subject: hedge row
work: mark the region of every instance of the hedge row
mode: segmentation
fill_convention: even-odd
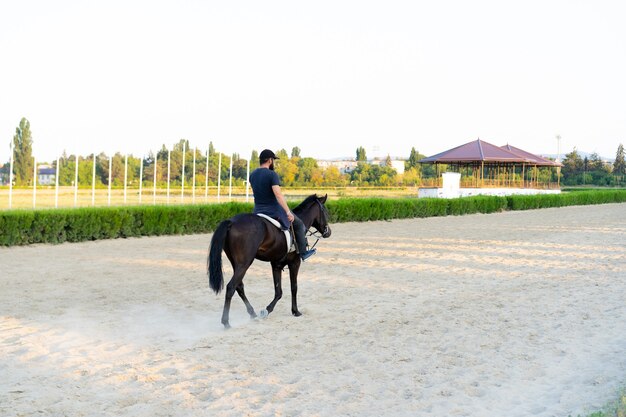
[[[0,245],[6,246],[39,243],[61,243],[126,237],[200,233],[212,232],[220,222],[239,213],[252,211],[252,205],[248,203],[227,203],[223,204],[172,206],[145,206],[48,210],[17,210],[0,212]],[[626,190],[593,190],[562,194],[500,197],[492,196],[482,196],[453,199],[422,199],[410,198],[394,199],[372,198],[354,198],[331,200],[326,203],[331,217],[331,223],[354,221],[388,220],[398,218],[413,218],[480,213],[490,213],[508,210],[522,210],[566,206],[626,202]]]
[[[139,236],[150,236],[212,232],[221,221],[239,213],[252,210],[252,205],[243,203],[228,203],[226,204],[174,206],[144,206],[101,208],[62,209],[54,210],[19,210],[0,212],[0,244],[5,246],[38,243],[52,243],[73,242]]]

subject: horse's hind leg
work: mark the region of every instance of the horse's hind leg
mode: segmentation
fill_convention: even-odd
[[[236,290],[240,297],[243,301],[246,307],[247,311],[251,318],[256,318],[257,314],[255,313],[254,309],[248,300],[245,294],[244,289],[244,285],[242,281],[239,286],[236,289]]]
[[[225,328],[230,328],[229,319],[229,313],[231,301],[234,294],[238,287],[243,285],[242,282],[244,276],[247,268],[235,267],[233,276],[226,287],[225,301],[223,313],[221,321]]]
[[[276,304],[282,296],[282,288],[281,283],[282,269],[278,266],[272,265],[272,271],[275,291],[275,295],[273,300],[266,308],[268,314],[272,312]]]

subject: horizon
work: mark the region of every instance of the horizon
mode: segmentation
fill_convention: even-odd
[[[5,65],[0,83],[0,160],[9,160],[9,144],[22,117],[30,120],[33,137],[33,154],[44,161],[54,159],[62,153],[85,155],[97,152],[141,155],[186,138],[194,148],[207,149],[209,141],[227,154],[249,155],[253,149],[291,149],[297,145],[305,155],[321,160],[353,155],[361,145],[370,157],[408,156],[412,147],[427,157],[478,138],[499,146],[509,143],[536,154],[557,154],[557,135],[561,135],[561,155],[574,149],[612,159],[620,143],[626,143],[626,28],[621,21],[626,12],[626,3],[610,0],[589,3],[561,0],[515,4],[481,0],[469,4],[460,0],[440,3],[393,0],[384,4],[350,1],[318,2],[314,6],[284,1],[226,3],[194,0],[185,3],[111,0],[105,3],[84,3],[77,0],[28,0],[0,4],[0,52],[11,65]]]

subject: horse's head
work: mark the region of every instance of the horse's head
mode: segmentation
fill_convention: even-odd
[[[299,206],[294,209],[294,213],[298,215],[305,225],[306,229],[313,227],[323,238],[327,238],[331,236],[331,230],[329,226],[329,214],[324,204],[327,199],[327,195],[320,197],[314,194],[306,198]]]
[[[329,226],[329,214],[324,204],[327,199],[327,194],[323,197],[317,197],[316,195],[316,200],[318,208],[318,213],[313,222],[312,226],[321,234],[323,238],[327,238],[331,236],[331,230]]]

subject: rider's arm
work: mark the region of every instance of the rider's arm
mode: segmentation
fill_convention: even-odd
[[[279,185],[274,185],[273,184],[272,189],[280,206],[286,211],[287,215],[288,218],[290,222],[293,222],[294,218],[294,217],[286,202],[286,200],[281,190]]]

